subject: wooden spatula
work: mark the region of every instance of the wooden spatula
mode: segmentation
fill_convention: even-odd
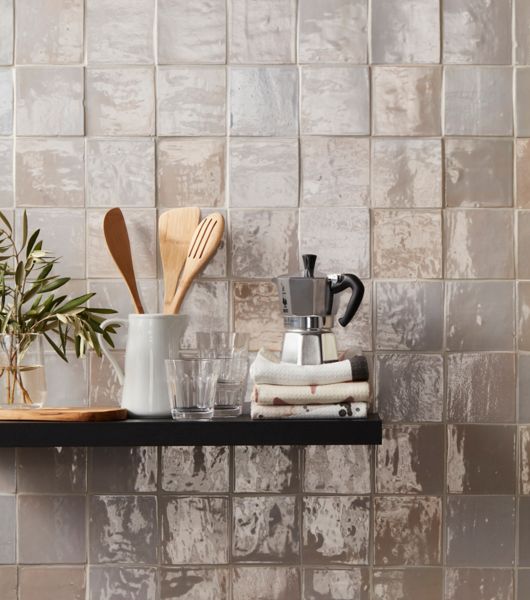
[[[185,263],[191,239],[200,219],[200,210],[197,206],[187,208],[175,208],[161,214],[159,218],[159,243],[162,262],[164,283],[164,313],[170,312],[170,306],[176,291],[179,277]]]
[[[106,242],[109,250],[119,271],[122,275],[129,290],[137,313],[143,314],[144,310],[140,298],[136,282],[127,227],[121,209],[117,208],[113,208],[105,214],[103,225]]]
[[[224,219],[222,215],[218,213],[212,213],[202,220],[195,230],[189,246],[186,260],[176,292],[168,311],[173,314],[177,314],[186,294],[194,279],[214,255],[221,242],[224,231]]]

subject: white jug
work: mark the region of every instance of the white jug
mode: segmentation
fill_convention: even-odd
[[[142,418],[162,418],[171,417],[165,369],[165,358],[177,358],[181,341],[189,321],[188,315],[152,314],[130,314],[128,319],[112,318],[103,322],[102,327],[113,324],[128,325],[129,329],[126,347],[125,362],[125,374],[100,335],[99,337],[102,350],[111,363],[123,388],[121,406],[129,411],[130,416]]]

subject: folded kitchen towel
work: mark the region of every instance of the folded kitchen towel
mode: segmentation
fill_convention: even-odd
[[[362,355],[357,355],[345,360],[318,365],[297,365],[289,363],[281,362],[275,354],[261,349],[250,368],[250,374],[256,384],[289,385],[318,385],[339,383],[351,381],[368,381],[368,366],[366,357]]]
[[[330,419],[337,418],[350,419],[366,417],[368,412],[368,404],[363,402],[347,402],[335,404],[321,405],[274,406],[266,406],[251,402],[251,419],[287,419],[291,418],[295,419],[330,418]]]
[[[286,386],[263,384],[258,384],[254,386],[252,394],[253,401],[261,405],[293,405],[316,404],[331,404],[343,402],[368,402],[370,395],[370,387],[368,382],[347,382],[341,383],[322,385],[294,386]]]

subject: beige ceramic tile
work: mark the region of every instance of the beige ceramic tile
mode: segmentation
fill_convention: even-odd
[[[305,492],[314,493],[360,494],[369,494],[371,490],[371,453],[369,448],[365,446],[337,446],[311,445],[304,448],[304,456],[303,487]]]
[[[153,568],[134,568],[119,566],[90,566],[88,574],[90,594],[98,600],[112,600],[116,598],[127,598],[131,600],[151,600],[157,598],[157,569]]]
[[[526,497],[521,497],[519,500],[519,516],[518,531],[519,535],[518,546],[518,562],[520,566],[526,567],[530,566],[530,537],[529,533],[530,513],[530,498]]]
[[[67,406],[78,407],[85,407],[87,404],[88,392],[88,358],[77,358],[74,352],[67,354],[68,364],[49,347],[50,352],[45,355],[45,363],[47,390],[48,395],[47,397],[46,406],[53,407],[63,407]]]
[[[511,140],[491,139],[446,139],[445,144],[445,191],[446,205],[450,207],[503,207],[512,206],[513,186],[513,144]]]
[[[152,68],[142,67],[136,68],[120,68],[88,69],[86,76],[87,131],[89,135],[114,135],[119,136],[150,135],[154,134],[155,114],[154,87],[154,74]]]
[[[16,14],[15,51],[17,64],[74,64],[83,62],[83,0],[41,0],[37,2],[30,0],[16,0]]]
[[[374,67],[372,77],[372,91],[373,131],[374,135],[435,136],[441,133],[440,101],[441,87],[441,69],[437,67]]]
[[[440,140],[398,139],[376,139],[372,139],[372,182],[371,186],[372,194],[372,204],[377,207],[400,208],[419,208],[442,207],[442,148]]]
[[[11,135],[13,127],[13,80],[12,69],[6,68],[0,68],[0,135]]]
[[[0,139],[0,207],[5,208],[13,207],[13,142],[9,139]]]
[[[16,499],[16,495],[0,495],[0,532],[2,543],[0,546],[0,564],[15,564],[17,561],[17,531],[16,518],[17,514]]]
[[[119,140],[106,140],[88,139],[87,144],[87,204],[94,207],[103,206],[107,207],[118,206],[150,207],[155,205],[155,183],[154,179],[155,163],[154,141],[149,139]]]
[[[250,597],[256,600],[291,600],[300,596],[300,583],[298,570],[294,567],[284,567],[276,566],[262,567],[237,567],[233,569],[232,588],[233,600],[246,600]]]
[[[438,63],[440,59],[440,17],[439,0],[430,0],[419,2],[412,0],[402,0],[396,3],[391,0],[373,0],[372,5],[372,62],[377,63]]]
[[[0,65],[11,65],[13,61],[13,45],[14,23],[14,0],[0,0],[0,13],[2,14],[2,18],[0,21]]]
[[[444,241],[446,277],[456,279],[513,278],[515,269],[514,258],[514,236],[513,213],[512,209],[470,209],[466,210],[450,210],[444,211]],[[487,231],[495,232],[495,244],[491,244],[491,238],[483,233]]]
[[[157,143],[158,195],[158,206],[163,207],[192,206],[223,206],[225,202],[225,140],[219,139],[191,138],[193,139],[160,139]]]
[[[17,600],[17,566],[0,566],[0,589],[2,589],[2,593],[5,595],[4,600]]]
[[[234,491],[241,493],[266,493],[273,492],[290,493],[300,491],[300,465],[299,450],[297,446],[276,445],[274,446],[234,446]]]
[[[337,316],[335,319],[335,325],[333,329],[336,339],[339,352],[357,349],[364,351],[372,351],[372,288],[371,281],[365,279],[363,282],[365,289],[361,305],[352,321],[344,328],[338,323],[338,319],[345,311],[350,298],[350,293],[342,293],[338,296],[335,296],[334,305],[336,306]]]
[[[367,22],[368,4],[367,0],[300,0],[299,47],[299,63],[354,63],[361,64],[367,62]]]
[[[369,210],[362,208],[343,208],[339,211],[332,208],[303,208],[300,215],[300,254],[310,253],[318,255],[316,270],[329,273],[352,272],[361,278],[368,278],[370,273],[370,256],[369,245],[370,231]]]
[[[446,327],[446,346],[449,351],[480,351],[491,350],[506,351],[513,350],[514,344],[514,287],[512,282],[494,281],[477,281],[473,282],[455,281],[446,283],[447,322]]]
[[[281,67],[237,68],[230,68],[230,134],[235,135],[260,136],[290,136],[298,134],[298,70],[294,67]]]
[[[512,50],[511,37],[512,4],[511,0],[497,0],[493,2],[485,2],[481,0],[445,0],[443,5],[444,17],[443,27],[444,35],[444,63],[495,64],[511,64],[512,58]]]
[[[445,70],[445,135],[511,135],[513,131],[512,82],[512,69],[508,67],[453,66],[447,66]]]
[[[366,138],[330,137],[314,137],[306,136],[301,139],[301,177],[302,183],[301,204],[309,207],[324,206],[352,206],[365,207],[369,205],[370,166],[369,161],[370,141]]]
[[[515,58],[517,64],[530,64],[530,4],[525,0],[514,0],[515,8]]]
[[[16,472],[15,467],[16,463],[15,448],[3,448],[0,452],[0,491],[2,494],[9,493],[16,493]]]
[[[530,136],[530,118],[528,114],[527,108],[530,97],[530,67],[518,68],[516,71],[516,132],[517,136]]]
[[[154,28],[155,4],[150,0],[114,0],[110,4],[104,0],[86,0],[86,23],[87,57],[88,63],[135,64],[153,64],[154,56],[153,36]]]
[[[456,569],[452,568],[446,570],[445,577],[445,596],[446,600],[489,600],[494,598],[497,600],[514,600],[514,575],[512,570],[508,569],[488,569],[484,568],[474,569],[468,569],[464,568]]]
[[[276,63],[289,63],[294,62],[295,50],[296,12],[296,0],[272,0],[265,3],[255,2],[251,0],[230,0],[230,29],[231,33],[229,59],[231,63],[248,63],[252,64],[261,63],[271,64]]]
[[[336,66],[332,67],[308,67],[301,68],[301,133],[306,134],[333,135],[361,135],[370,133],[369,82],[368,68],[363,67]],[[321,101],[324,94],[326,101]]]
[[[519,353],[518,360],[517,400],[519,412],[518,416],[521,423],[530,423],[530,354]]]
[[[283,316],[276,286],[270,282],[234,282],[233,287],[234,330],[250,334],[249,350],[256,351],[263,347],[272,350],[280,350],[283,333]]]
[[[374,570],[373,575],[373,589],[374,593],[373,600],[410,600],[418,598],[424,600],[439,600],[442,598],[443,586],[443,572],[442,568],[425,567],[417,568],[409,568],[403,569],[392,569]]]
[[[520,428],[519,432],[520,438],[520,494],[530,495],[530,426],[527,425]]]
[[[442,232],[440,211],[416,210],[380,210],[374,210],[374,273],[376,277],[409,278],[440,278],[442,274]]]
[[[272,277],[296,271],[298,267],[297,233],[298,229],[297,216],[297,210],[232,210],[231,215],[231,241],[232,275],[236,277],[251,277],[255,278]]]
[[[124,216],[130,238],[136,278],[151,278],[156,277],[156,239],[155,230],[156,213],[154,209],[124,209]],[[121,277],[109,253],[104,240],[102,223],[106,210],[94,210],[87,211],[87,252],[88,256],[87,265],[87,273],[89,277],[106,278],[114,278]]]
[[[530,262],[529,258],[530,254],[530,210],[521,210],[517,212],[517,221],[518,237],[517,241],[518,253],[518,276],[522,279],[530,279]]]
[[[157,488],[158,468],[158,447],[136,446],[121,446],[119,447],[95,447],[88,449],[88,479],[90,492],[103,493],[119,493],[156,492]]]
[[[175,600],[175,593],[178,593],[182,600],[192,600],[194,597],[202,600],[229,600],[230,572],[228,568],[185,568],[162,569],[160,576],[160,600]],[[156,579],[153,577],[154,586],[156,587]]]
[[[520,208],[530,208],[530,139],[518,139],[516,142],[516,205]]]
[[[22,567],[19,572],[19,598],[22,600],[84,600],[86,591],[86,579],[84,567],[69,567],[56,566],[52,567]]]
[[[354,598],[357,600],[369,600],[369,596],[370,584],[369,579],[370,577],[368,568],[335,569],[331,568],[307,568],[303,570],[304,600],[316,599],[323,596],[328,600],[340,600],[344,598]]]
[[[159,0],[158,5],[158,60],[160,64],[199,63],[215,63],[224,64],[226,56],[226,4],[224,0],[195,0],[191,3],[187,0]]]
[[[17,448],[17,465],[18,491],[24,493],[86,493],[86,448],[51,448]]]
[[[530,569],[519,569],[516,576],[517,582],[517,587],[518,591],[517,600],[524,600],[530,593]]]
[[[200,493],[204,492],[221,493],[229,491],[229,462],[230,458],[228,446],[171,446],[162,448],[162,460],[161,467],[162,477],[161,486],[164,491],[173,492]]]
[[[523,281],[517,283],[517,303],[518,307],[517,320],[517,328],[518,350],[530,350],[530,282],[521,282]]]
[[[16,105],[17,135],[84,135],[83,82],[83,67],[21,67],[17,69],[16,88]]]
[[[516,387],[515,358],[514,354],[504,353],[466,353],[464,354],[448,354],[447,359],[447,420],[455,422],[480,423],[513,422],[515,418],[515,403]]]
[[[85,185],[84,170],[84,140],[80,138],[36,138],[26,139],[22,138],[17,141],[16,148],[16,203],[18,207],[29,206],[47,206],[80,207],[84,206],[84,189]]]
[[[100,358],[92,352],[89,357],[90,370],[89,389],[89,406],[119,406],[121,398],[121,387],[116,373],[109,360],[105,357]],[[120,351],[113,351],[113,355],[120,365],[123,370],[124,367],[124,352]]]
[[[226,127],[226,74],[225,69],[220,67],[180,68],[165,67],[158,70],[157,85],[157,131],[159,135],[224,135]]]
[[[230,181],[230,206],[242,208],[275,207],[298,207],[298,183],[299,177],[298,154],[298,139],[279,139],[235,138],[230,141],[229,175]]]

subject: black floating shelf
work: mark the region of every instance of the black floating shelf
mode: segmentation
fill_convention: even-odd
[[[247,416],[230,419],[203,421],[173,421],[169,419],[142,420],[130,419],[125,421],[91,422],[0,421],[0,447],[96,446],[225,445],[361,445],[380,444],[382,439],[382,422],[376,413],[364,419],[252,420]]]

